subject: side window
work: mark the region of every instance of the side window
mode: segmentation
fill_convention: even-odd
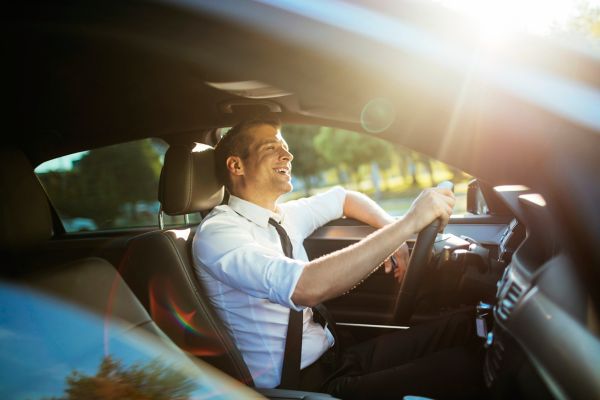
[[[449,180],[455,184],[455,193],[457,200],[453,214],[464,214],[466,210],[466,196],[468,183],[472,178],[462,171],[409,149],[397,146],[369,135],[328,127],[293,125],[282,126],[282,133],[294,156],[293,165],[293,182],[294,190],[282,200],[288,200],[313,194],[332,186],[338,185],[367,194],[392,215],[401,216],[408,210],[414,198],[425,188],[437,185],[440,181]]]
[[[131,228],[157,225],[160,205],[157,199],[160,172],[168,145],[162,140],[153,138],[110,146],[69,155],[45,162],[37,167],[35,171],[55,208],[67,232],[93,231]],[[165,224],[183,223],[183,217],[166,218]]]

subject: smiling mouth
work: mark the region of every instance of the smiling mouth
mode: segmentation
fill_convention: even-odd
[[[287,175],[287,176],[291,175],[291,169],[289,168],[278,168],[274,169],[276,173],[277,173],[281,175]]]

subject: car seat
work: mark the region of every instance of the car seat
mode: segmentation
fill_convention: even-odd
[[[119,269],[123,277],[159,326],[180,348],[206,361],[247,385],[253,385],[253,380],[243,359],[226,328],[218,317],[195,274],[191,254],[191,245],[196,227],[187,226],[175,229],[163,229],[140,235],[131,239]],[[159,186],[159,200],[163,211],[169,215],[184,215],[211,209],[223,200],[224,188],[217,182],[214,171],[214,150],[209,146],[178,144],[169,148],[165,155]]]
[[[156,328],[146,312],[111,264],[101,258],[91,257],[76,260],[66,264],[54,262],[54,257],[45,257],[46,247],[53,235],[53,223],[50,205],[45,193],[26,156],[16,148],[5,147],[0,149],[0,157],[6,167],[0,170],[0,208],[2,216],[0,220],[0,253],[3,260],[1,274],[2,280],[31,288],[63,299],[94,312],[103,314],[110,310],[110,315],[127,322],[127,326],[150,330],[153,334],[165,337]]]

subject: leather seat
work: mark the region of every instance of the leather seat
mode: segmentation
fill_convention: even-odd
[[[0,254],[3,260],[1,274],[3,280],[34,289],[68,301],[95,313],[116,318],[132,329],[141,329],[152,332],[155,336],[164,337],[130,290],[120,277],[116,269],[105,260],[95,257],[81,259],[65,264],[54,263],[50,257],[44,257],[45,247],[53,235],[53,224],[51,211],[47,197],[27,158],[20,150],[13,148],[0,148],[0,158],[7,167],[0,169],[0,209],[2,216],[0,220]]]
[[[212,307],[194,271],[191,253],[191,244],[196,228],[187,227],[180,229],[163,229],[138,236],[130,240],[126,254],[119,268],[120,273],[158,325],[180,348],[206,361],[247,385],[253,385],[252,378],[246,365],[232,338]],[[166,153],[159,186],[159,200],[165,213],[174,216],[210,210],[223,200],[224,188],[217,182],[214,171],[214,151],[210,146],[173,145]]]

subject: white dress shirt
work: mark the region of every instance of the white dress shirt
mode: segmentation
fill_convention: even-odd
[[[303,310],[303,328],[301,368],[311,365],[334,343],[331,333],[312,321],[312,310],[292,302],[291,298],[304,267],[309,261],[302,243],[313,231],[330,221],[342,217],[346,191],[338,187],[312,197],[279,204],[277,213],[231,195],[228,204],[216,207],[202,222],[196,232],[193,242],[193,255],[196,272],[206,288],[208,296],[229,330],[249,369],[257,388],[272,388],[278,386],[280,382],[289,314],[289,309]],[[272,217],[282,225],[288,234],[293,246],[294,259],[284,256],[277,230],[267,222]]]

